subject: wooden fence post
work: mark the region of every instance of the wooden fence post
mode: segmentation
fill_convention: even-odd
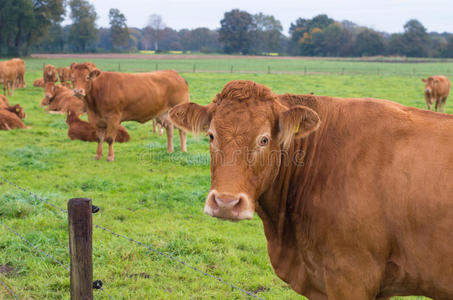
[[[73,198],[68,201],[68,216],[69,238],[70,260],[70,280],[71,300],[93,300],[93,277],[92,254],[92,206],[91,199],[85,198]]]

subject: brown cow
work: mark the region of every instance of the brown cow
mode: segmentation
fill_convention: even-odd
[[[4,108],[0,108],[0,130],[9,130],[17,128],[26,128],[25,124],[21,120],[27,117],[22,107],[18,104],[15,105]]]
[[[11,97],[13,94],[14,90],[16,86],[17,74],[16,64],[10,60],[6,61],[0,61],[0,77],[2,81],[3,85],[3,92],[5,96],[7,92]]]
[[[78,139],[78,140],[94,142],[97,141],[96,131],[94,127],[92,127],[89,123],[84,121],[79,118],[79,114],[73,111],[68,111],[66,122],[69,126],[68,131],[68,136],[71,140]],[[128,142],[130,140],[130,136],[127,131],[121,124],[118,128],[117,134],[115,140],[120,143]]]
[[[450,89],[450,82],[447,77],[441,75],[439,76],[432,76],[425,79],[421,79],[422,82],[426,83],[424,92],[425,94],[425,99],[428,109],[431,110],[431,105],[435,102],[435,110],[438,111],[445,112],[445,108],[446,100],[448,96]]]
[[[54,83],[58,80],[57,77],[57,72],[55,66],[49,64],[44,66],[43,75],[44,83],[46,83],[50,82]]]
[[[45,83],[44,84],[44,79],[42,78],[38,78],[40,79],[36,79],[33,83],[33,86],[38,87],[44,87]]]
[[[22,59],[18,58],[13,58],[15,59],[11,59],[11,63],[14,65],[15,69],[16,78],[15,83],[15,87],[20,88],[26,88],[25,75],[26,70],[25,63]]]
[[[2,95],[0,95],[0,108],[6,108],[10,106],[10,103],[6,96]]]
[[[263,222],[271,264],[278,276],[290,285],[294,290],[310,299],[346,299],[369,300],[398,295],[422,295],[437,299],[453,299],[453,202],[451,197],[453,190],[453,151],[453,116],[424,111],[384,100],[370,99],[345,99],[322,96],[276,96],[267,87],[248,81],[231,81],[209,106],[203,106],[193,103],[180,105],[170,110],[169,115],[175,125],[193,131],[206,131],[210,139],[212,186],[206,200],[205,212],[214,217],[236,220],[252,218],[255,210]],[[432,155],[432,149],[436,149],[436,155]]]
[[[45,96],[41,102],[41,106],[47,106],[46,111],[57,113],[62,113],[66,114],[70,110],[74,111],[78,113],[82,113],[86,111],[85,103],[80,99],[74,96],[72,90],[67,88],[62,85],[55,85],[51,82],[47,82],[45,86]]]
[[[84,64],[77,64],[72,69],[74,88],[74,94],[83,99],[87,105],[88,120],[96,129],[99,140],[95,159],[101,159],[103,142],[105,141],[109,144],[108,161],[114,161],[113,145],[117,128],[122,121],[136,121],[143,123],[157,117],[164,118],[169,109],[178,104],[189,102],[189,89],[185,80],[174,71],[162,71],[150,73],[129,74],[114,72],[102,72],[97,69],[92,70]],[[170,122],[166,128],[167,132],[168,152],[173,152],[173,126]],[[180,129],[181,150],[186,152],[186,133]]]
[[[71,71],[70,67],[59,67],[61,68],[57,68],[57,72],[59,77],[60,82],[64,85],[67,86],[69,81],[71,81]],[[69,87],[70,89],[70,84]]]

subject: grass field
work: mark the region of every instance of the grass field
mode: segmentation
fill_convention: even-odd
[[[131,136],[131,142],[115,145],[116,162],[93,161],[96,144],[68,140],[64,115],[47,115],[39,105],[43,93],[42,89],[32,87],[33,80],[42,76],[42,63],[53,63],[58,66],[67,65],[74,60],[64,59],[27,59],[27,88],[16,91],[10,102],[23,105],[29,117],[24,121],[31,129],[0,132],[0,174],[64,209],[68,199],[75,197],[89,197],[102,210],[93,217],[93,222],[152,246],[246,290],[258,292],[259,296],[266,299],[303,299],[276,277],[270,265],[261,221],[256,217],[250,221],[232,223],[212,218],[202,213],[205,196],[210,185],[208,141],[204,136],[188,139],[188,153],[179,152],[179,140],[175,139],[175,154],[166,154],[166,138],[153,134],[151,123],[143,125],[131,122],[124,123]],[[102,279],[106,291],[116,299],[247,299],[242,293],[138,245],[95,228],[93,236],[94,279]],[[423,87],[419,76],[393,75],[388,71],[388,75],[337,75],[315,74],[309,75],[269,74],[180,73],[189,83],[192,101],[206,105],[225,84],[232,79],[250,79],[271,87],[275,93],[310,93],[347,97],[370,97],[390,99],[406,105],[424,108]],[[69,299],[69,278],[66,270],[32,249],[0,225],[0,278],[23,299]],[[0,183],[0,216],[2,221],[42,249],[68,265],[67,216],[27,194],[5,183]],[[153,60],[93,60],[103,70],[121,64],[121,71],[153,70]],[[430,74],[438,74],[452,65],[431,63],[413,65],[405,63],[406,69],[419,68]],[[259,66],[264,69],[275,60],[246,60],[240,62],[251,70]],[[219,65],[228,66],[231,62],[214,60],[203,62],[215,69]],[[361,69],[375,68],[372,63],[352,63]],[[0,286],[0,299],[10,299],[5,289]],[[100,291],[95,291],[95,299],[109,299]],[[173,64],[191,64],[193,61],[172,61]],[[286,67],[296,69],[295,62],[287,61]],[[316,65],[316,61],[297,62],[299,67],[306,63]],[[447,101],[447,112],[453,112],[451,103]],[[338,68],[343,68],[342,62],[332,62]],[[396,67],[391,64],[379,64],[391,68]],[[400,299],[422,299],[417,296]]]

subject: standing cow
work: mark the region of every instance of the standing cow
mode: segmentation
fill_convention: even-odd
[[[431,110],[431,105],[435,102],[435,110],[438,111],[445,112],[445,106],[446,102],[450,89],[450,82],[447,77],[443,76],[432,76],[425,79],[420,80],[425,83],[425,89],[424,91],[425,95],[425,99],[428,109]]]
[[[46,64],[43,70],[43,75],[44,83],[46,83],[50,82],[54,83],[58,80],[57,75],[57,71],[55,67],[55,66],[48,64],[47,66]]]
[[[174,71],[163,71],[148,73],[130,74],[115,72],[102,72],[97,69],[93,69],[85,64],[78,64],[72,67],[74,90],[74,95],[86,101],[88,118],[91,125],[95,127],[99,141],[95,159],[101,159],[104,141],[108,142],[109,148],[107,160],[114,161],[113,145],[118,127],[122,121],[135,121],[144,123],[157,117],[165,118],[169,109],[179,104],[189,102],[189,89],[185,80]],[[173,152],[173,124],[167,123],[167,152]],[[186,135],[184,131],[180,130],[181,151],[186,151]]]
[[[345,99],[322,96],[302,95],[275,96],[267,87],[248,81],[232,81],[226,85],[210,105],[204,106],[193,103],[180,105],[170,110],[169,115],[175,125],[190,131],[206,132],[210,139],[211,163],[211,187],[206,199],[205,212],[211,216],[234,220],[251,219],[256,211],[263,222],[271,264],[278,276],[286,282],[297,292],[311,299],[360,300],[380,299],[396,295],[423,295],[436,299],[453,299],[453,149],[453,116],[429,112],[400,105],[386,100],[368,99]],[[436,155],[432,155],[432,149],[436,149]]]

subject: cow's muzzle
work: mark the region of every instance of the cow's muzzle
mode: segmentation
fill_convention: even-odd
[[[85,90],[83,89],[75,89],[77,88],[73,89],[73,95],[76,97],[81,98],[85,97]]]
[[[220,193],[216,190],[211,190],[207,197],[205,205],[204,212],[209,215],[214,217],[232,220],[252,219],[254,214],[254,206],[250,199],[246,194],[242,193],[236,194]]]

